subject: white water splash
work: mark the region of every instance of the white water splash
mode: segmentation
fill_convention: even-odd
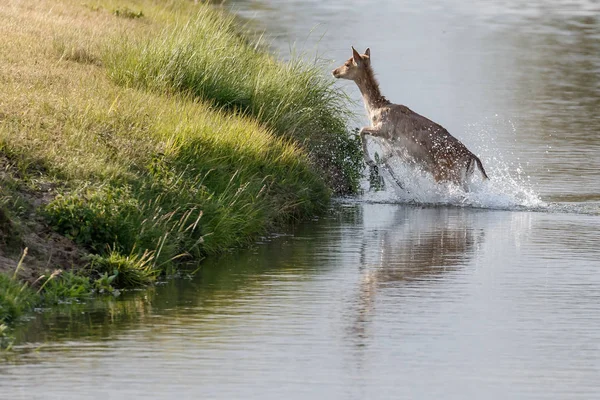
[[[423,172],[400,161],[392,159],[389,163],[393,175],[403,185],[402,189],[395,183],[389,172],[381,168],[380,173],[385,179],[385,190],[373,191],[367,178],[362,183],[364,194],[360,200],[370,202],[401,203],[414,203],[428,205],[447,205],[499,209],[517,209],[540,210],[546,209],[548,205],[539,197],[528,180],[522,176],[520,168],[513,169],[496,159],[494,165],[486,164],[486,171],[490,179],[484,181],[480,176],[479,172],[475,172],[469,184],[468,192],[461,187],[448,183],[436,183],[430,174]]]

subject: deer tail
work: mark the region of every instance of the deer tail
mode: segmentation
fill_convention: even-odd
[[[474,156],[474,159],[484,178],[485,179],[489,179],[488,175],[486,173],[481,161],[478,157]]]

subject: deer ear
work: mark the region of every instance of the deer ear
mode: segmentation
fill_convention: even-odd
[[[370,48],[368,48],[366,49],[364,54],[369,57],[370,57]]]
[[[362,62],[362,58],[358,52],[352,46],[353,58],[356,64],[358,64]]]

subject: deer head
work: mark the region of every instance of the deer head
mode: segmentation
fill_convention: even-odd
[[[359,54],[352,46],[352,57],[347,60],[343,65],[337,68],[332,71],[334,77],[337,78],[347,79],[355,81],[363,76],[364,76],[366,70],[370,65],[370,50],[368,47],[363,55]]]

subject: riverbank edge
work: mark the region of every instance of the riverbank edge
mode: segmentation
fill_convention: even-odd
[[[0,346],[10,347],[9,325],[41,304],[50,305],[62,300],[83,301],[91,295],[150,285],[161,275],[174,274],[182,263],[196,263],[204,257],[251,245],[257,236],[283,227],[291,222],[319,215],[326,209],[332,192],[349,193],[357,190],[360,161],[359,143],[345,131],[346,110],[339,100],[332,109],[327,101],[344,95],[320,75],[320,69],[297,60],[281,63],[234,25],[239,22],[222,10],[178,0],[167,6],[151,0],[115,2],[108,0],[89,5],[69,0],[44,0],[37,9],[16,1],[0,17],[8,20],[6,42],[30,41],[30,53],[18,54],[16,45],[6,53],[3,62],[9,73],[3,85],[8,97],[0,106],[0,293]],[[313,113],[327,117],[315,122],[289,114],[265,117],[267,107],[281,101],[277,90],[267,99],[228,87],[208,93],[196,89],[201,81],[178,87],[170,80],[123,81],[122,76],[132,76],[131,68],[154,68],[146,59],[125,63],[136,57],[137,47],[114,49],[123,31],[147,55],[148,49],[166,38],[185,39],[189,48],[205,26],[238,52],[234,56],[252,58],[250,80],[253,73],[263,80],[266,74],[281,75],[286,71],[305,79],[283,87],[286,102],[297,96],[316,99]],[[324,143],[341,145],[336,158],[324,159]],[[205,59],[175,72],[196,75]],[[50,40],[33,42],[43,32]],[[218,97],[224,92],[237,100],[232,101]],[[180,26],[195,28],[181,34]],[[46,65],[46,77],[38,76]],[[26,23],[28,28],[10,30]],[[146,39],[150,33],[160,40]],[[180,50],[176,43],[168,51]],[[156,74],[164,78],[164,68]],[[314,131],[322,137],[309,137]],[[295,125],[289,132],[286,123]]]

